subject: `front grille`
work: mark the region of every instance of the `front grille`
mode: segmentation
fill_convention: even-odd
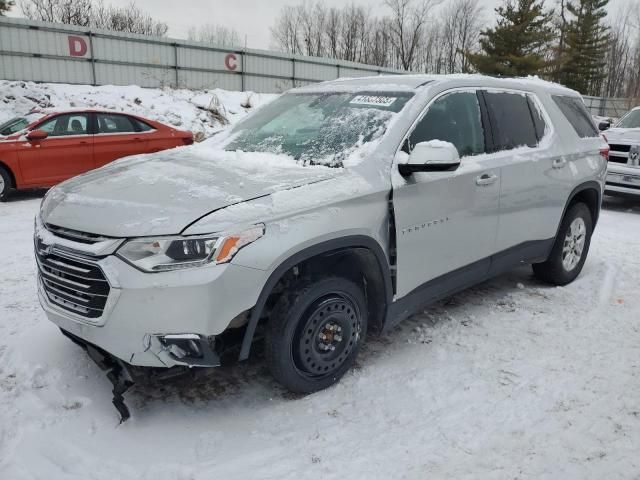
[[[53,233],[55,235],[61,238],[81,243],[88,244],[94,244],[111,238],[99,235],[87,233],[65,228],[50,224],[46,224],[46,229]]]
[[[626,157],[622,157],[614,155],[615,154],[610,153],[609,156],[609,162],[619,163],[623,164],[627,164],[628,160]]]
[[[628,152],[630,151],[631,145],[615,144],[610,144],[610,149],[611,151]]]
[[[36,243],[36,259],[43,288],[50,302],[66,310],[88,318],[97,318],[101,316],[104,310],[110,290],[109,284],[100,267],[94,261],[75,255],[68,254],[56,250],[52,251],[37,238]]]

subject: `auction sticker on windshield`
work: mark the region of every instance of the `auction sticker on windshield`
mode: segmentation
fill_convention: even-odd
[[[358,95],[353,98],[350,102],[351,104],[366,105],[371,105],[383,107],[388,107],[392,105],[398,97],[381,96],[369,95]]]

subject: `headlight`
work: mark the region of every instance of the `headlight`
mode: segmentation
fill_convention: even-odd
[[[264,225],[257,225],[239,233],[219,236],[210,235],[196,236],[180,236],[132,239],[128,241],[118,250],[117,255],[143,271],[150,272],[168,271],[201,266],[209,264],[229,263],[241,248],[252,243],[264,235]]]

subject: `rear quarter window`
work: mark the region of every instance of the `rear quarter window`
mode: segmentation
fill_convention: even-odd
[[[528,97],[525,93],[513,92],[484,92],[485,101],[488,109],[493,133],[494,151],[514,149],[522,146],[537,147],[539,137],[529,103]],[[539,128],[543,128],[543,124]]]
[[[141,120],[132,117],[132,120],[138,125],[139,131],[144,132],[154,130],[154,127]]]
[[[599,133],[581,98],[577,97],[558,95],[553,95],[552,98],[563,114],[572,126],[575,131],[581,138],[598,137]]]

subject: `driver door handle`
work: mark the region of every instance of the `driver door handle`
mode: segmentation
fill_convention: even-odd
[[[492,173],[485,173],[475,178],[476,185],[481,186],[486,186],[495,183],[498,178],[498,176]]]
[[[559,169],[565,167],[567,163],[567,160],[564,158],[557,158],[553,160],[552,164],[553,168]]]

